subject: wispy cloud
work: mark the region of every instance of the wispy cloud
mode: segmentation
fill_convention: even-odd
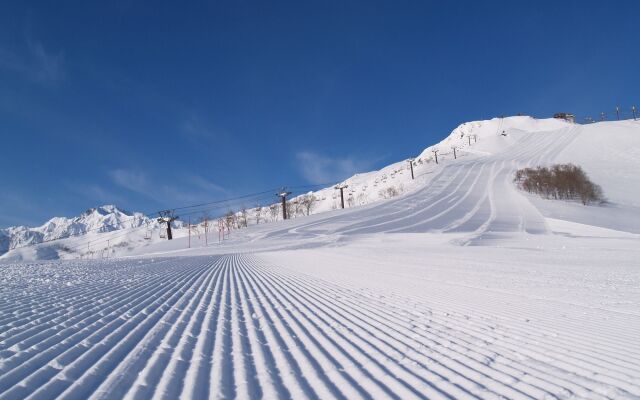
[[[221,194],[228,194],[228,191],[223,187],[205,178],[195,175],[184,175],[171,179],[170,183],[165,180],[155,179],[151,178],[147,173],[138,170],[120,169],[109,171],[109,176],[113,183],[123,188],[147,198],[151,200],[155,203],[173,206],[181,206],[210,200]]]
[[[230,133],[216,124],[204,113],[191,110],[178,122],[177,126],[181,136],[197,150],[209,149],[213,146],[219,146],[223,141],[227,140],[231,137]]]
[[[188,137],[195,138],[209,138],[213,136],[212,132],[207,126],[203,120],[196,113],[192,112],[188,116],[182,123],[181,128],[182,132]]]
[[[153,193],[152,186],[147,177],[146,174],[140,171],[121,169],[117,169],[109,171],[109,175],[113,182],[120,186],[137,193],[147,195]]]
[[[300,169],[302,176],[308,181],[315,184],[322,183],[335,182],[346,179],[356,173],[365,171],[371,168],[378,159],[360,158],[355,156],[339,157],[332,157],[308,151],[302,151],[297,153],[295,157]]]
[[[223,187],[217,184],[199,176],[189,176],[187,179],[192,185],[205,191],[208,193],[228,193],[228,191]]]
[[[27,35],[25,49],[21,53],[12,52],[6,49],[0,49],[0,68],[10,70],[22,75],[33,81],[43,84],[55,84],[65,79],[64,54],[61,50],[57,52],[46,49],[42,42]]]
[[[93,206],[109,204],[114,204],[119,205],[124,203],[125,201],[124,197],[111,191],[100,185],[94,184],[88,184],[65,182],[64,184],[68,190],[76,195],[81,196],[91,201]]]
[[[33,61],[32,66],[32,72],[34,77],[39,81],[48,83],[61,81],[64,77],[64,54],[61,52],[50,52],[46,50],[41,42],[32,39],[28,39],[28,47]]]

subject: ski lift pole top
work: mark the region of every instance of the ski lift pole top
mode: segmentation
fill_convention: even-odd
[[[285,187],[284,187],[275,195],[281,198],[281,203],[283,215],[283,220],[287,220],[286,203],[286,197],[292,193],[293,192],[287,191]]]
[[[339,184],[334,187],[336,190],[340,190],[341,204],[341,208],[343,209],[345,208],[344,203],[344,189],[348,188],[349,187],[346,183],[343,183]]]
[[[411,175],[411,179],[414,180],[414,172],[413,168],[414,158],[410,158],[406,160],[408,163],[410,167]]]
[[[285,190],[287,189],[283,187],[277,194],[276,192],[276,196],[283,197],[285,197],[291,194],[292,192]]]
[[[172,238],[171,223],[177,219],[178,219],[178,217],[174,215],[174,211],[172,210],[165,210],[157,212],[159,213],[159,218],[157,219],[159,223],[166,223],[167,227],[166,230],[167,234],[167,238],[168,240],[172,240]]]

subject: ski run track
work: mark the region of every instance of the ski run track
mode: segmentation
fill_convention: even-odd
[[[516,168],[550,162],[576,138],[578,128],[569,127],[558,131],[525,135],[516,144],[495,155],[464,159],[441,168],[427,186],[400,198],[360,208],[254,227],[239,235],[234,243],[201,253],[104,260],[42,262],[0,265],[0,399],[212,399],[219,398],[356,399],[471,398],[494,399],[629,399],[640,397],[640,296],[637,249],[603,255],[592,249],[614,242],[581,242],[565,259],[554,258],[519,271],[519,261],[541,256],[531,248],[502,250],[500,261],[485,267],[474,266],[477,259],[493,257],[485,249],[516,237],[554,238],[543,215],[510,182]],[[328,237],[376,239],[393,235],[422,241],[434,234],[455,237],[455,242],[430,253],[408,246],[394,254],[385,239],[355,258],[347,242],[334,250],[323,242]],[[465,249],[457,264],[444,268],[444,259],[457,248]]]
[[[509,297],[488,295],[480,306],[443,292],[424,293],[408,300],[400,296],[384,296],[273,265],[253,255],[237,254],[152,260],[68,263],[62,271],[54,266],[20,267],[19,279],[3,283],[1,326],[0,398],[124,398],[295,398],[504,398],[525,399],[560,398],[633,398],[640,395],[640,349],[636,332],[624,329],[626,324],[638,325],[638,315],[608,313],[605,319],[598,313],[588,332],[580,315],[557,320],[554,312],[537,312],[536,302],[523,302],[509,308],[502,305]],[[492,307],[506,314],[499,323],[492,316]],[[522,315],[538,322],[533,330]],[[30,282],[22,292],[12,286]]]

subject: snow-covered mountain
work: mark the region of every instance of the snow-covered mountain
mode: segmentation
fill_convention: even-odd
[[[62,217],[54,217],[41,226],[35,227],[18,226],[0,229],[0,255],[4,254],[11,250],[23,248],[29,245],[53,241],[57,239],[68,238],[89,233],[98,234],[117,231],[127,228],[149,227],[154,230],[159,226],[155,219],[151,219],[139,212],[129,212],[121,209],[114,205],[104,205],[99,207],[88,209],[80,215],[72,218]],[[48,251],[47,254],[52,255],[53,251]]]

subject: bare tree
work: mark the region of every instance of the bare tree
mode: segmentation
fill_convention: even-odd
[[[294,218],[296,217],[299,209],[299,207],[296,200],[290,200],[285,202],[287,218],[289,219]]]
[[[199,239],[204,227],[204,221],[198,224],[192,224],[191,227],[192,234],[198,237]]]
[[[299,203],[300,201],[303,211],[303,213],[306,212],[306,215],[310,215],[314,207],[317,200],[317,198],[312,194],[308,194],[304,195],[299,198]]]
[[[263,207],[260,205],[256,205],[255,209],[254,207],[255,213],[256,225],[260,224],[260,220],[261,221]]]
[[[246,207],[243,206],[240,212],[239,219],[238,223],[239,227],[248,227],[248,213]]]
[[[202,216],[202,221],[201,221],[205,235],[209,230],[210,222],[211,218],[209,212],[207,211],[203,211]]]
[[[278,216],[280,213],[280,205],[276,203],[269,206],[269,211],[272,221],[276,221]]]
[[[366,204],[367,194],[364,192],[360,192],[357,197],[357,202],[359,205],[363,205]]]
[[[224,231],[226,223],[226,218],[223,217],[223,218],[218,219],[217,228],[217,230],[219,233],[222,229],[222,233],[224,233]]]
[[[347,202],[349,207],[352,207],[354,205],[355,201],[353,194],[354,193],[349,193],[349,195],[347,197]]]
[[[388,199],[399,195],[400,191],[394,186],[391,186],[386,188],[379,191],[379,195],[385,199]]]
[[[226,226],[228,231],[237,227],[237,216],[235,212],[231,210],[229,210],[225,215],[225,217],[224,222]]]

